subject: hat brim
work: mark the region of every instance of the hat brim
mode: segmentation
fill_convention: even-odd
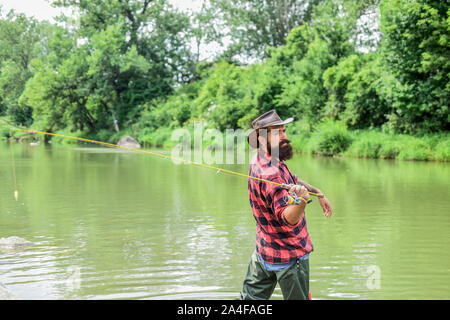
[[[283,121],[270,124],[266,126],[266,128],[269,127],[273,126],[277,126],[284,125],[290,123],[294,120],[292,117],[290,117]]]
[[[262,129],[274,126],[279,126],[284,125],[290,123],[294,120],[292,117],[289,118],[283,121],[272,123],[269,124],[263,127],[262,127],[255,129],[248,135],[247,140],[249,144],[251,147],[256,149],[258,145],[257,136],[256,130]]]
[[[248,135],[247,139],[248,143],[251,147],[256,149],[258,145],[256,129],[255,129]]]

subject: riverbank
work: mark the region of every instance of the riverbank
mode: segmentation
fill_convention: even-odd
[[[301,122],[287,128],[287,133],[296,153],[302,154],[338,157],[381,159],[413,160],[422,161],[437,161],[446,162],[450,161],[450,133],[426,134],[419,136],[384,132],[378,129],[366,130],[349,130],[339,122],[331,121],[325,121],[312,130],[307,127],[303,126]],[[179,143],[179,140],[173,140],[172,135],[176,128],[161,127],[153,131],[145,129],[138,131],[127,129],[123,130],[118,133],[105,130],[90,134],[85,132],[64,130],[56,132],[60,134],[91,139],[115,144],[122,137],[128,135],[132,136],[145,148],[157,148],[170,149]],[[60,137],[52,137],[52,143],[65,144],[79,143],[77,141]],[[10,130],[0,123],[0,139],[4,140],[9,138]],[[204,135],[202,146],[206,148],[211,146],[215,143],[214,139],[207,139]],[[192,125],[185,127],[194,138],[194,129]],[[225,141],[225,134],[222,140]]]
[[[54,300],[163,299],[202,299],[213,296],[217,299],[233,299],[240,291],[250,255],[254,249],[255,223],[248,200],[247,178],[190,165],[176,165],[170,160],[138,154],[128,154],[98,147],[84,148],[78,145],[29,148],[27,143],[13,145],[20,201],[15,201],[10,144],[0,142],[0,169],[2,180],[0,191],[1,214],[0,237],[19,236],[35,244],[19,252],[3,252],[0,260],[1,282],[20,299],[31,300],[50,299]],[[312,298],[326,300],[341,299],[450,299],[448,263],[443,257],[450,232],[448,189],[449,163],[417,161],[364,160],[345,158],[295,156],[288,164],[290,170],[308,182],[321,188],[331,201],[334,213],[331,219],[326,219],[316,198],[308,207],[307,222],[316,251],[312,260],[316,280],[311,288]],[[244,174],[248,172],[248,162],[240,165],[216,165]],[[381,270],[381,287],[368,277]],[[273,299],[282,299],[282,291],[276,287]]]
[[[293,133],[289,138],[291,139],[294,149],[300,152],[312,155],[337,156],[356,158],[385,159],[413,160],[424,161],[440,161],[445,162],[450,161],[450,134],[446,133],[428,134],[417,136],[403,134],[387,133],[377,129],[367,130],[349,130],[339,123],[328,121],[318,126],[315,130],[311,131],[295,129]]]

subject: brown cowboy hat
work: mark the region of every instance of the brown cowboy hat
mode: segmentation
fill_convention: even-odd
[[[258,143],[257,139],[258,137],[257,130],[274,126],[279,126],[287,124],[293,121],[292,117],[285,120],[281,120],[281,119],[278,115],[275,110],[270,110],[252,121],[252,127],[254,130],[249,134],[247,139],[250,146],[257,149]]]

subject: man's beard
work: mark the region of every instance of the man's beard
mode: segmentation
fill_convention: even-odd
[[[291,159],[293,155],[293,151],[292,147],[290,143],[291,141],[287,139],[283,139],[279,144],[278,156],[279,160],[283,161]],[[269,154],[272,155],[272,151],[271,148],[270,143],[268,143],[268,147],[267,149]]]

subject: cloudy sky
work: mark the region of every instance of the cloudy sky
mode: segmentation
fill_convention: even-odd
[[[30,17],[32,16],[39,20],[47,20],[51,22],[56,22],[53,18],[63,12],[70,16],[71,10],[65,9],[55,8],[50,5],[51,0],[0,0],[0,5],[4,14],[8,12],[12,9],[19,13],[23,13]],[[200,10],[203,0],[168,0],[176,7],[183,11],[188,10],[196,11]],[[200,53],[200,59],[203,60],[207,59],[224,50],[218,43],[211,43],[202,46]],[[227,43],[226,38],[223,42]]]
[[[10,9],[14,9],[17,12],[23,13],[28,16],[33,16],[39,20],[47,20],[53,22],[53,17],[58,15],[63,11],[58,8],[54,8],[50,5],[49,0],[0,0],[0,6],[2,6],[4,12],[8,12]],[[195,11],[201,7],[202,0],[169,0],[174,6],[183,10],[191,9]]]
[[[31,1],[23,0],[0,0],[0,5],[2,8],[4,13],[9,12],[12,8],[17,12],[23,13],[29,16],[33,16],[39,20],[46,20],[53,21],[52,17],[59,14],[60,11],[56,9],[51,7],[49,3],[44,0],[35,0]]]

